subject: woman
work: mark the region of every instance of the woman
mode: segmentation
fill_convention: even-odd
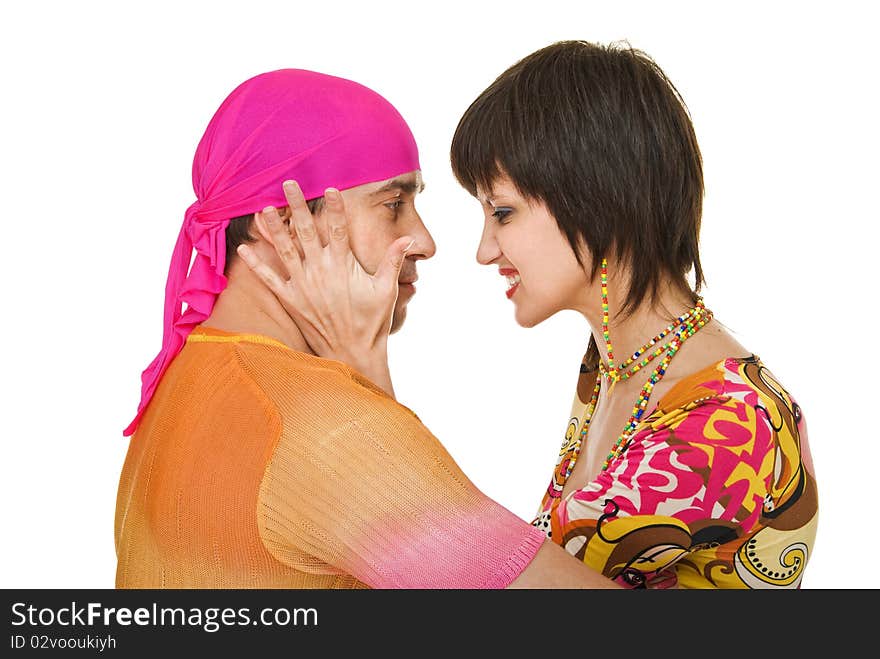
[[[704,277],[698,247],[703,188],[701,155],[686,107],[674,86],[650,58],[636,50],[566,40],[543,48],[510,67],[473,102],[459,122],[450,151],[455,178],[481,203],[485,223],[476,258],[507,278],[517,323],[530,328],[565,308],[581,312],[591,328],[591,339],[582,363],[568,428],[549,487],[532,522],[570,554],[617,584],[629,587],[688,587],[711,588],[799,587],[816,537],[817,495],[802,409],[754,353],[737,343],[698,295]],[[327,319],[349,309],[348,293],[324,287],[309,273],[330,263],[301,253],[286,282],[274,276],[245,246],[238,252],[276,294],[318,354],[333,358],[341,347]],[[374,314],[387,314],[394,298],[375,296]],[[280,233],[272,236],[280,253],[291,239]],[[307,218],[292,222],[298,232],[312,221]]]

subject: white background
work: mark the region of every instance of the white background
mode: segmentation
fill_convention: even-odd
[[[386,96],[406,117],[419,143],[427,188],[418,206],[439,247],[435,259],[420,264],[421,281],[404,330],[391,339],[391,356],[398,397],[419,414],[480,488],[524,518],[531,518],[551,474],[588,334],[586,322],[570,311],[527,331],[515,324],[502,279],[474,259],[481,223],[478,205],[454,182],[448,163],[449,142],[459,117],[476,95],[515,60],[558,39],[578,38],[604,43],[625,39],[654,58],[678,87],[690,109],[704,158],[706,188],[702,240],[706,304],[769,366],[805,409],[818,479],[821,510],[817,541],[803,588],[880,588],[870,555],[877,541],[878,443],[874,321],[878,168],[876,20],[863,3],[737,2],[618,3],[586,2],[351,3],[237,2],[124,3],[62,2],[5,3],[0,18],[2,77],[0,175],[5,233],[2,273],[3,343],[0,587],[114,587],[113,519],[117,479],[129,440],[121,435],[138,405],[141,372],[160,349],[164,284],[170,255],[185,209],[193,200],[190,170],[196,144],[217,106],[238,83],[262,71],[288,67],[311,69],[358,80]]]

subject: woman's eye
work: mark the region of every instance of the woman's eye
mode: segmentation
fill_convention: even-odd
[[[500,224],[504,224],[506,219],[512,212],[511,208],[500,207],[495,209],[492,215]]]

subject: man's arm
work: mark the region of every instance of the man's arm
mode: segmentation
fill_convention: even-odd
[[[516,582],[517,587],[591,587],[614,585],[550,543],[542,532],[481,492],[467,477],[446,450],[410,410],[372,388],[361,385],[340,365],[338,369],[294,353],[287,355],[255,350],[243,354],[242,363],[277,408],[281,435],[267,465],[260,488],[258,512],[264,545],[279,561],[297,549],[376,588],[505,588]]]

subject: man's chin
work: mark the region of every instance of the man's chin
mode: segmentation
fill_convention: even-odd
[[[392,316],[392,320],[389,334],[394,334],[401,328],[406,318],[406,313],[407,309],[405,304],[395,306]]]

